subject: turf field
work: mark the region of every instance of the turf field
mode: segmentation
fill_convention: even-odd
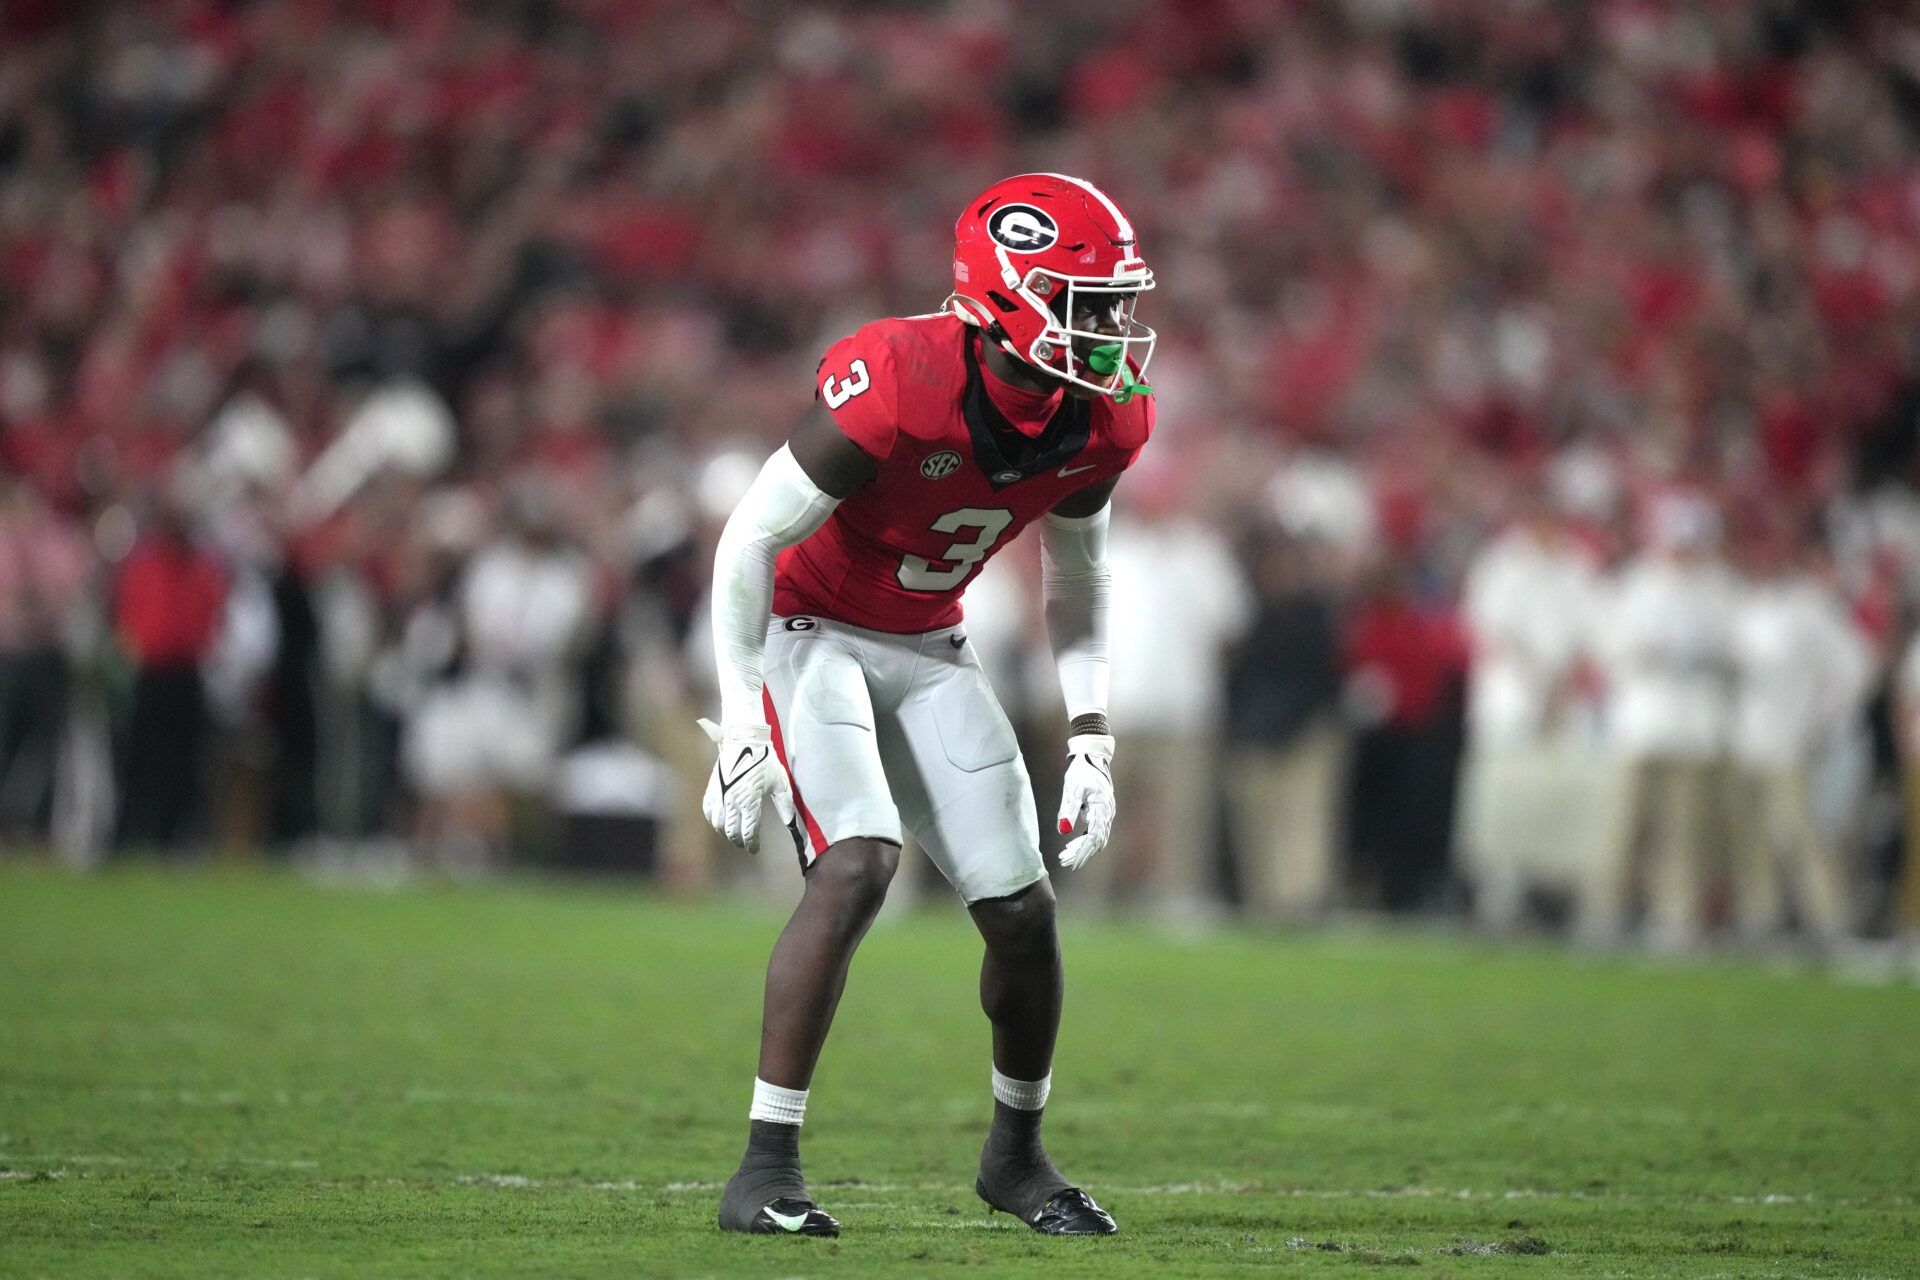
[[[0,865],[0,1276],[1165,1276],[1398,1269],[1423,1276],[1913,1276],[1920,1268],[1920,990],[1858,987],[1728,965],[1675,966],[1436,937],[1347,932],[1177,940],[1113,926],[1069,925],[1069,1001],[1049,1122],[1054,1153],[1121,1221],[1119,1239],[1048,1241],[985,1211],[969,1190],[989,1105],[984,1027],[973,1000],[977,947],[957,907],[881,923],[861,954],[814,1092],[805,1148],[815,1191],[848,1228],[839,1242],[724,1237],[711,1226],[718,1186],[737,1157],[753,1066],[761,964],[780,920],[762,910],[653,901],[622,890],[516,883],[483,887],[329,888],[268,874],[125,871],[92,878]]]

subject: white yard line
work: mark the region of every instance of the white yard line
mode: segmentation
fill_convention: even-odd
[[[1652,1202],[1775,1206],[1819,1204],[1834,1207],[1897,1208],[1915,1205],[1913,1196],[1899,1195],[1874,1198],[1820,1196],[1809,1193],[1753,1193],[1710,1195],[1653,1195],[1633,1192],[1520,1188],[1493,1190],[1413,1186],[1358,1189],[1346,1188],[1274,1187],[1249,1182],[1197,1182],[1133,1186],[1102,1185],[1108,1194],[1134,1196],[1226,1195],[1323,1200],[1388,1199],[1483,1201]],[[457,1177],[460,1184],[532,1189],[536,1188],[626,1190],[659,1194],[702,1194],[722,1190],[725,1182],[709,1180],[675,1180],[660,1184],[599,1181],[563,1178],[542,1180],[521,1175],[481,1174]],[[815,1189],[823,1193],[848,1192],[870,1194],[957,1195],[967,1190],[962,1184],[938,1182],[888,1183],[859,1181],[816,1181]]]
[[[1128,1186],[1102,1185],[1108,1195],[1148,1197],[1201,1195],[1283,1199],[1340,1200],[1451,1200],[1471,1202],[1522,1201],[1619,1203],[1715,1204],[1753,1206],[1819,1205],[1840,1208],[1891,1209],[1915,1206],[1915,1196],[1839,1197],[1781,1191],[1726,1194],[1654,1194],[1609,1190],[1523,1188],[1489,1189],[1413,1186],[1362,1188],[1279,1187],[1244,1181],[1213,1181]],[[67,1166],[101,1166],[175,1170],[186,1174],[208,1166],[243,1165],[267,1169],[312,1170],[321,1168],[319,1160],[237,1155],[192,1159],[145,1158],[110,1154],[41,1154],[0,1152],[0,1178],[13,1180],[92,1175],[71,1173]],[[513,1173],[482,1172],[454,1176],[451,1180],[458,1185],[504,1190],[592,1190],[643,1194],[702,1195],[720,1191],[726,1184],[716,1180],[672,1180],[658,1183],[624,1179],[545,1178]],[[815,1188],[823,1193],[868,1195],[955,1196],[971,1202],[970,1190],[959,1182],[818,1181]],[[426,1186],[440,1179],[415,1176],[385,1178],[386,1186]]]
[[[101,1154],[69,1154],[46,1156],[29,1153],[0,1153],[0,1171],[18,1176],[28,1176],[11,1167],[18,1163],[38,1164],[123,1166],[148,1169],[164,1168],[188,1171],[197,1166],[235,1164],[274,1169],[316,1169],[321,1166],[317,1160],[234,1155],[198,1160],[181,1158],[163,1159]]]

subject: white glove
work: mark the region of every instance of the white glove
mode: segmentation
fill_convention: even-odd
[[[1116,742],[1111,735],[1083,734],[1068,738],[1069,762],[1065,775],[1057,828],[1063,836],[1071,833],[1084,809],[1085,821],[1081,834],[1064,848],[1059,859],[1063,868],[1078,869],[1108,844],[1115,814],[1115,792],[1111,764]]]
[[[758,853],[757,837],[763,800],[770,798],[780,819],[793,831],[797,830],[795,805],[786,771],[772,750],[770,727],[764,723],[724,728],[704,718],[697,722],[719,749],[716,762],[703,797],[703,812],[709,823],[733,845]]]

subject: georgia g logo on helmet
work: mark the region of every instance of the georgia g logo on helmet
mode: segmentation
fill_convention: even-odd
[[[1015,252],[1034,253],[1050,248],[1058,239],[1058,226],[1047,213],[1029,204],[1008,204],[993,212],[987,223],[988,234],[997,242]]]
[[[1154,287],[1153,274],[1142,257],[1134,228],[1112,199],[1090,182],[1064,174],[1028,172],[995,182],[966,205],[954,225],[953,291],[944,305],[1010,356],[1082,389],[1124,404],[1145,389],[1144,375],[1157,336],[1133,317],[1138,296]]]

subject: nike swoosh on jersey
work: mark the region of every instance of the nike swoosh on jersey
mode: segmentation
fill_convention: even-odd
[[[1087,464],[1079,467],[1067,468],[1061,468],[1056,474],[1062,478],[1068,477],[1094,468],[1098,464]]]
[[[788,1215],[780,1213],[769,1206],[762,1210],[774,1223],[789,1232],[798,1232],[805,1224],[807,1216],[804,1212],[798,1215]]]

